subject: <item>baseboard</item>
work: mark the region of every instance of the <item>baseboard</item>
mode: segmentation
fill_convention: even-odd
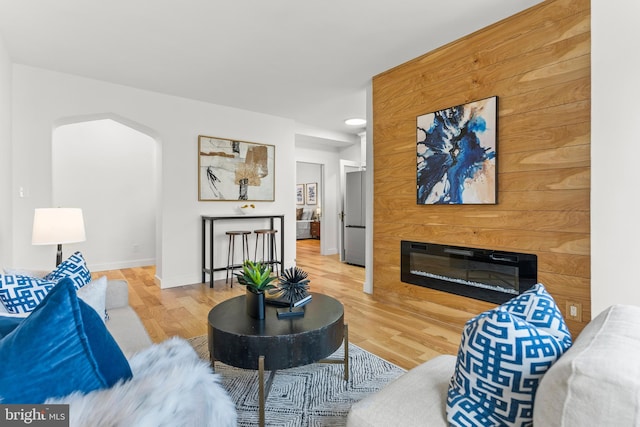
[[[166,289],[170,288],[202,283],[200,275],[193,275],[173,277],[165,278],[161,278],[156,275],[154,278],[154,283],[162,289]]]
[[[336,248],[328,248],[327,247],[326,252],[325,254],[322,255],[333,255],[338,254],[338,249]]]
[[[111,270],[116,270],[130,268],[150,266],[157,264],[155,258],[151,259],[141,259],[125,261],[121,261],[108,263],[103,263],[89,264],[88,267],[90,271],[95,272]]]

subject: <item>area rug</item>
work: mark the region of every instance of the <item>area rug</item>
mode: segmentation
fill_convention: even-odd
[[[349,344],[350,377],[348,382],[344,380],[343,364],[326,364],[318,363],[290,369],[278,371],[274,378],[271,390],[265,404],[265,421],[267,426],[346,426],[346,418],[352,404],[375,392],[394,379],[406,371],[405,370],[353,344]],[[235,368],[216,361],[216,373],[221,375],[223,384],[236,404],[239,426],[258,426],[258,371]],[[188,339],[202,359],[209,360],[207,335]],[[344,358],[342,346],[330,357],[335,358]]]

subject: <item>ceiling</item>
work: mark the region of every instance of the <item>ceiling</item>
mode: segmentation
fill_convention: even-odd
[[[363,129],[349,127],[342,122],[348,117],[366,117],[366,90],[373,76],[540,2],[535,0],[228,0],[0,0],[0,32],[13,62],[182,97],[294,119],[306,135],[318,134],[324,140],[348,140]]]

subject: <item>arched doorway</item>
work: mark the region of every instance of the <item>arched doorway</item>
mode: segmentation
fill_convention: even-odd
[[[82,207],[84,213],[87,238],[82,250],[93,270],[98,271],[152,265],[159,267],[158,215],[159,209],[160,146],[152,131],[114,115],[105,115],[67,119],[53,130],[52,145],[52,195],[54,206]]]

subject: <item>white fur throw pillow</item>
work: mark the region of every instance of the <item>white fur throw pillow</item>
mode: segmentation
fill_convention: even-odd
[[[46,403],[70,403],[70,426],[91,426],[180,427],[236,426],[237,415],[234,403],[221,385],[219,376],[213,373],[208,363],[200,359],[186,340],[176,337],[150,347],[134,355],[129,362],[134,376],[129,382],[119,383],[109,389],[93,391],[85,395],[75,393],[60,399],[50,400]]]

